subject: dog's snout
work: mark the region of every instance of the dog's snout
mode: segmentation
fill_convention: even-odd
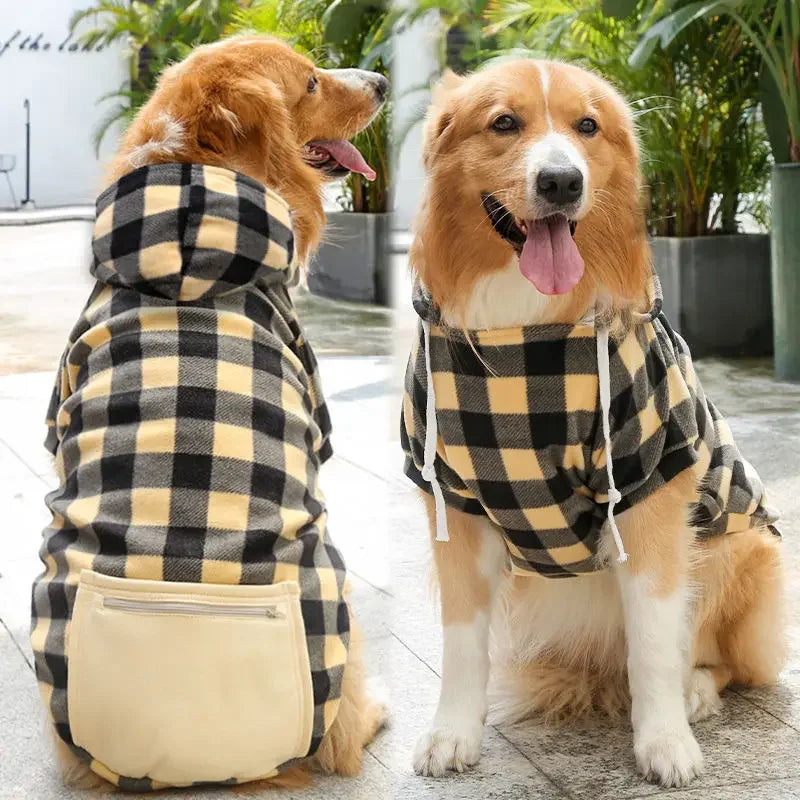
[[[386,77],[376,72],[352,68],[326,70],[326,73],[347,88],[374,95],[375,100],[379,103],[383,103],[388,96],[389,88],[389,82]]]
[[[583,174],[579,169],[573,166],[554,166],[544,168],[540,171],[537,180],[537,193],[549,202],[558,205],[567,205],[580,199],[583,191]]]
[[[389,90],[389,80],[384,76],[376,73],[373,80],[373,83],[378,100],[381,102],[385,101]]]

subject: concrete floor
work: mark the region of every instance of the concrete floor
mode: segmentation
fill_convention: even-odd
[[[404,353],[414,320],[407,310],[390,312],[362,307],[341,307],[306,296],[300,302],[310,338],[321,357],[322,375],[333,418],[335,457],[323,470],[322,483],[329,502],[331,531],[346,556],[354,589],[353,606],[367,637],[367,655],[380,690],[388,695],[392,720],[367,751],[362,775],[354,780],[318,777],[310,790],[293,793],[269,790],[264,796],[280,800],[290,797],[331,800],[520,798],[590,800],[650,797],[663,791],[643,782],[635,772],[629,726],[596,721],[552,730],[533,723],[487,728],[480,765],[470,773],[437,780],[414,776],[409,760],[413,744],[431,717],[437,700],[441,639],[428,573],[427,538],[422,511],[400,470],[401,460],[396,431],[401,365],[389,354],[392,342]],[[88,228],[81,222],[0,230],[0,505],[4,512],[0,535],[0,800],[59,800],[86,796],[63,788],[51,759],[32,668],[28,637],[30,584],[40,567],[36,553],[46,517],[42,497],[54,483],[49,458],[41,445],[44,415],[54,368],[66,334],[86,296],[84,249]],[[800,799],[800,387],[772,382],[767,363],[711,362],[697,365],[708,392],[727,415],[743,450],[759,469],[770,490],[772,504],[782,509],[786,564],[791,577],[787,600],[791,625],[791,659],[776,689],[726,691],[724,713],[695,727],[706,761],[706,774],[687,790],[668,792],[681,800]],[[161,793],[157,797],[217,799],[235,796],[229,788]],[[402,275],[403,257],[397,257],[398,275]]]

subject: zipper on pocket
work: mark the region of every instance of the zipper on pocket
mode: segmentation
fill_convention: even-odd
[[[186,601],[134,600],[116,597],[106,596],[103,600],[104,608],[135,613],[166,614],[178,614],[200,616],[239,617],[265,617],[271,619],[283,619],[286,615],[274,605],[260,606],[214,604]]]

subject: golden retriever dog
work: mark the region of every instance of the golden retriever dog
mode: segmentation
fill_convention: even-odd
[[[684,786],[702,771],[703,759],[690,724],[720,711],[720,693],[729,683],[754,685],[774,683],[784,661],[781,561],[771,513],[762,508],[758,479],[734,449],[725,423],[701,393],[685,345],[660,314],[642,208],[638,148],[631,114],[622,97],[606,81],[574,65],[523,59],[500,63],[466,77],[447,72],[434,94],[426,125],[423,157],[428,177],[409,258],[418,282],[422,333],[409,363],[403,434],[407,473],[420,485],[429,514],[444,633],[441,697],[432,723],[413,755],[417,773],[435,776],[477,764],[487,711],[491,629],[498,720],[513,721],[536,715],[555,722],[593,710],[615,714],[630,709],[636,764],[644,777],[663,786]],[[701,522],[709,476],[746,475],[750,481],[744,514],[707,513],[721,535],[707,535]],[[620,452],[626,412],[642,449],[658,439],[660,463],[640,478],[655,483],[635,502],[628,502],[635,451]],[[682,414],[716,436],[713,458],[695,429],[670,465],[664,438]],[[722,440],[739,465],[732,472],[719,468]],[[519,346],[526,357],[502,356]],[[695,419],[693,398],[703,412]]]
[[[199,48],[163,73],[153,94],[128,129],[110,169],[109,182],[138,166],[176,161],[217,165],[244,173],[279,193],[291,206],[296,249],[301,263],[316,249],[325,224],[321,193],[323,182],[355,171],[373,180],[374,172],[355,147],[347,141],[369,124],[380,109],[388,93],[388,81],[383,75],[358,69],[321,69],[280,41],[263,36],[240,36]]]
[[[349,139],[367,126],[378,113],[386,97],[389,82],[382,75],[358,69],[321,69],[283,42],[264,36],[241,36],[198,48],[182,62],[165,70],[153,94],[127,129],[107,178],[111,185],[143,166],[180,164],[207,165],[239,173],[239,177],[220,177],[220,172],[205,173],[223,192],[235,197],[236,185],[250,197],[266,188],[279,195],[289,208],[295,256],[303,263],[316,249],[326,223],[321,194],[324,182],[354,171],[374,180],[375,174]],[[385,708],[367,696],[358,630],[353,630],[346,654],[335,637],[323,645],[338,658],[346,659],[334,720],[325,719],[327,732],[313,755],[292,770],[269,780],[287,786],[308,783],[305,768],[351,776],[361,769],[362,751],[384,722]],[[85,787],[108,784],[91,771],[59,737],[55,737],[67,782]],[[233,451],[242,437],[232,429],[227,443],[213,445],[235,458],[252,458],[252,443],[238,455]],[[294,335],[300,349],[306,347],[300,334],[286,329],[294,326],[291,310],[271,312],[282,318],[285,342]],[[46,627],[41,614],[34,640],[43,655]],[[316,395],[314,375],[297,376],[295,385],[310,384],[315,404],[322,402]],[[284,382],[284,397],[259,398],[279,405],[289,396]],[[287,356],[299,371],[303,353]],[[315,459],[319,442],[314,443],[315,452],[293,458]],[[170,525],[192,525],[184,518],[169,521]],[[316,477],[311,476],[308,492],[316,493]],[[324,531],[325,507],[317,511]],[[152,577],[128,571],[127,578]],[[275,303],[292,305],[287,295]],[[288,222],[283,217],[283,225],[274,224],[285,233]],[[169,580],[158,569],[155,580]],[[298,526],[307,519],[297,511]],[[231,312],[223,310],[221,316],[232,320]],[[311,449],[311,432],[305,441]]]

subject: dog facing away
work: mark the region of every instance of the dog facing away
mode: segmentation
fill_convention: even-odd
[[[249,35],[202,47],[168,70],[127,131],[98,204],[92,271],[98,282],[64,353],[50,410],[48,446],[54,454],[62,485],[47,498],[53,517],[41,551],[46,573],[34,583],[32,640],[43,699],[52,716],[65,779],[76,786],[109,785],[140,791],[205,782],[304,781],[303,765],[350,776],[360,771],[363,749],[383,723],[385,709],[366,695],[359,637],[346,603],[344,562],[326,530],[327,513],[318,486],[318,468],[330,455],[330,425],[312,351],[304,338],[287,289],[298,280],[298,262],[313,253],[325,223],[320,191],[324,180],[356,171],[373,178],[375,174],[348,139],[372,122],[389,89],[384,76],[361,70],[323,70],[279,40]],[[299,767],[274,778],[276,767],[310,754]]]
[[[241,36],[198,48],[183,61],[165,70],[154,93],[127,130],[108,176],[113,181],[136,166],[181,161],[221,166],[246,174],[277,192],[290,204],[297,254],[302,264],[317,247],[325,224],[321,190],[323,182],[355,171],[374,179],[374,172],[349,140],[372,121],[386,97],[389,82],[382,75],[357,69],[320,69],[280,41],[261,36]]]
[[[443,662],[441,694],[432,725],[419,741],[414,758],[416,772],[436,776],[477,764],[486,714],[491,628],[498,717],[509,722],[536,715],[559,721],[597,709],[613,715],[630,708],[636,763],[646,779],[668,786],[684,786],[702,771],[703,759],[689,723],[719,712],[721,690],[730,683],[774,683],[784,661],[781,560],[771,512],[758,477],[736,449],[728,428],[696,380],[688,349],[663,316],[645,232],[636,137],[628,106],[607,82],[571,64],[526,60],[501,63],[466,77],[447,73],[435,92],[426,127],[423,156],[428,177],[409,259],[418,279],[415,300],[421,330],[409,363],[401,429],[408,475],[420,486],[428,511],[441,599]]]

